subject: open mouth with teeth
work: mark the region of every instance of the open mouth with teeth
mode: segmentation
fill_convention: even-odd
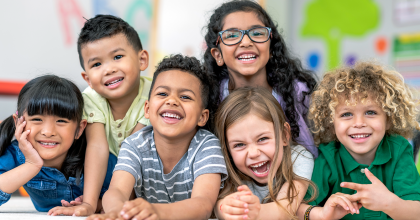
[[[165,112],[161,114],[161,116],[164,120],[166,122],[172,124],[176,123],[180,120],[184,118],[181,115],[174,113]]]
[[[108,87],[109,85],[111,87],[119,83],[124,80],[123,76],[122,78],[120,78],[108,83],[104,83],[106,84],[104,85]]]
[[[55,147],[58,143],[59,142],[46,142],[38,141],[38,143],[47,148],[51,148]]]
[[[259,163],[250,165],[249,167],[254,174],[259,177],[262,177],[267,176],[270,168],[270,161],[264,161]]]
[[[372,135],[370,134],[356,134],[352,135],[348,135],[353,139],[361,139],[366,138]]]
[[[241,55],[237,57],[238,60],[243,61],[251,61],[256,59],[257,57],[256,55],[252,54],[243,54],[245,55]]]

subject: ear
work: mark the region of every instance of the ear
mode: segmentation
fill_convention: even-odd
[[[86,72],[84,70],[82,73],[81,71],[82,78],[88,83],[89,87],[93,88],[92,87],[91,82]]]
[[[285,134],[285,138],[282,138],[283,146],[287,146],[288,145],[291,138],[291,130],[290,126],[286,121],[284,124],[284,129],[283,133]]]
[[[149,56],[147,51],[146,50],[142,50],[138,52],[138,56],[140,69],[142,71],[146,70],[147,66],[148,68],[149,62]]]
[[[149,107],[149,100],[146,100],[144,106],[144,115],[146,119],[149,119],[150,118]]]
[[[202,112],[198,122],[198,126],[203,127],[206,123],[208,121],[209,115],[209,111],[208,109],[204,109]]]
[[[12,116],[15,124],[15,128],[16,128],[18,117],[18,115],[17,114],[13,114]]]
[[[79,129],[75,139],[78,139],[82,134],[87,125],[87,120],[83,119],[80,123],[79,125]]]
[[[224,62],[222,54],[218,48],[212,48],[211,51],[211,53],[216,62],[218,66],[223,66],[224,64]]]

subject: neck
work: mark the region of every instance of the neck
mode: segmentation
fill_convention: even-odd
[[[154,129],[154,138],[156,149],[162,162],[164,168],[163,169],[165,174],[170,173],[175,166],[188,150],[191,141],[195,134],[197,129],[190,133],[181,137],[172,138],[174,137],[167,137],[160,134]]]
[[[346,148],[347,150],[355,160],[357,162],[360,164],[370,165],[373,161],[375,157],[378,146],[376,147],[370,151],[364,154],[357,154],[353,152]]]
[[[110,106],[111,111],[113,115],[114,120],[118,120],[124,118],[126,114],[134,100],[137,96],[139,92],[139,89],[140,83],[136,84],[126,95],[120,98],[116,99],[108,99],[108,102]]]
[[[57,170],[61,170],[63,163],[67,155],[67,151],[65,154],[61,155],[58,157],[51,160],[47,160],[43,159],[44,163],[43,164],[44,167],[56,168]]]
[[[262,87],[267,89],[272,92],[272,87],[268,84],[267,77],[265,69],[264,69],[252,75],[242,75],[242,74],[231,71],[229,71],[229,90],[233,90],[238,88],[247,87]]]

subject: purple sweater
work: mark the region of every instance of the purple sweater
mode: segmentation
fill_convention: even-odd
[[[309,92],[309,90],[305,84],[296,80],[295,86],[295,90],[297,95],[294,100],[295,102],[295,106],[297,113],[299,117],[298,121],[299,127],[299,136],[294,140],[299,144],[303,146],[314,155],[314,159],[318,157],[318,150],[314,142],[312,134],[306,123],[305,118],[302,116],[307,114],[308,109],[304,107],[304,105],[309,107],[309,99],[306,99],[303,106],[302,100],[304,99],[303,92]],[[226,79],[221,82],[221,94],[222,100],[226,98],[229,94],[228,85],[228,79]],[[272,94],[278,101],[284,110],[286,104],[281,95],[277,94],[273,89]]]

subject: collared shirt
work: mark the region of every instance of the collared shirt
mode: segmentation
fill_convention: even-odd
[[[88,123],[100,123],[104,124],[108,144],[110,153],[114,154],[116,157],[118,155],[122,141],[130,135],[132,131],[138,123],[145,125],[150,125],[149,120],[144,117],[144,106],[145,102],[148,98],[151,85],[151,78],[141,76],[138,95],[136,97],[133,101],[124,118],[116,120],[115,121],[108,101],[91,88],[87,87],[83,92],[84,104],[84,110],[83,119],[86,119]]]
[[[39,173],[26,183],[23,186],[29,195],[36,209],[41,212],[46,212],[57,206],[61,206],[61,200],[63,199],[69,202],[82,195],[83,195],[84,178],[81,176],[79,183],[78,184],[75,177],[69,177],[67,180],[62,172],[55,168],[47,167],[42,167]],[[17,142],[15,139],[0,157],[0,175],[15,168],[25,163],[25,158],[23,154],[20,150]],[[109,186],[111,180],[113,168],[114,168],[117,161],[117,159],[114,155],[110,154],[108,164],[106,176],[100,194],[100,198],[105,193]],[[0,205],[4,204],[10,199],[11,195],[0,190]]]
[[[314,155],[315,159],[318,155],[318,150],[314,142],[312,134],[305,121],[308,109],[305,105],[309,107],[310,98],[308,94],[305,98],[304,93],[309,93],[309,90],[305,84],[296,80],[295,85],[295,92],[296,96],[294,96],[295,108],[298,118],[297,122],[299,126],[299,136],[294,140],[299,144],[303,146],[310,152]],[[226,79],[221,82],[221,95],[222,100],[226,98],[229,94],[228,84],[230,79]],[[277,99],[283,110],[286,108],[286,104],[282,96],[273,89],[271,94]],[[286,118],[288,117],[286,114]]]
[[[404,200],[415,200],[420,201],[420,177],[414,164],[412,147],[408,141],[403,137],[399,135],[385,135],[378,147],[373,161],[370,166],[357,163],[351,155],[341,143],[335,141],[325,144],[319,145],[319,156],[315,161],[314,171],[312,177],[312,181],[318,186],[319,192],[317,199],[309,204],[323,206],[329,197],[333,194],[339,192],[347,194],[356,194],[355,190],[340,187],[340,182],[352,182],[362,184],[372,184],[364,173],[364,168],[368,168],[388,189],[400,198]],[[373,211],[362,207],[359,214],[348,214],[342,219],[391,219],[384,212],[378,211]]]

